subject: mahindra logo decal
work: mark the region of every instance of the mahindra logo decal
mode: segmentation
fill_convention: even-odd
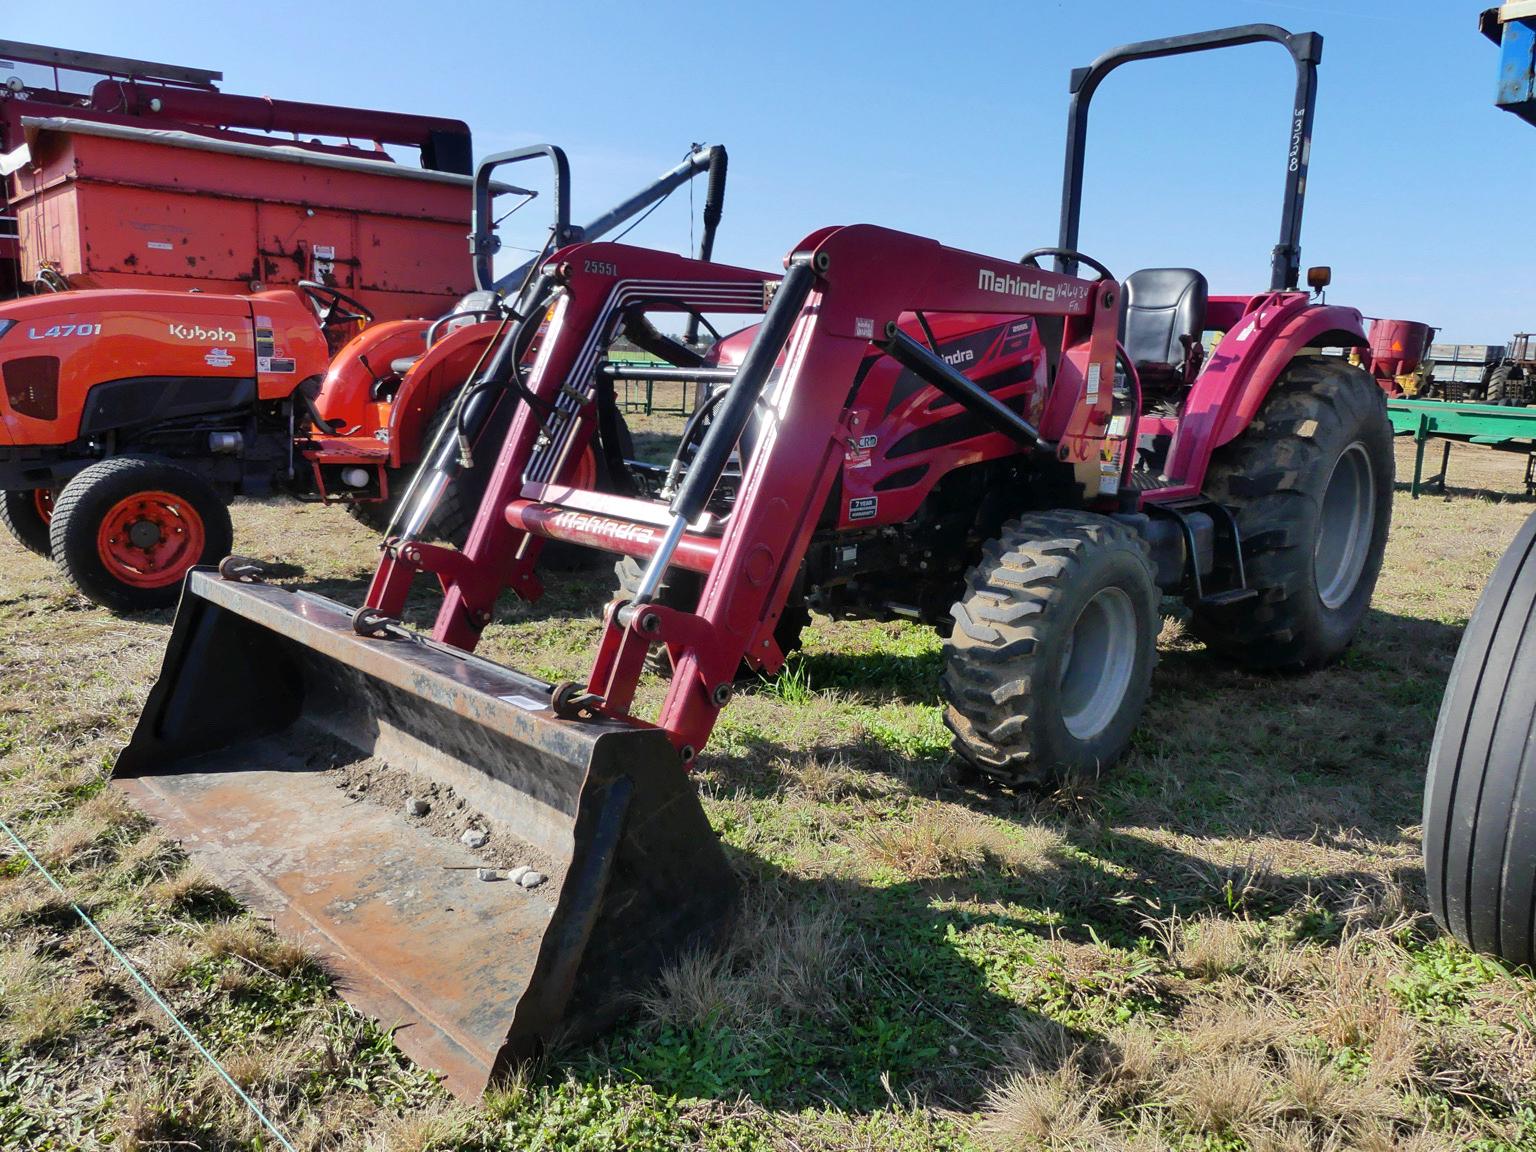
[[[578,511],[563,511],[551,519],[552,527],[572,532],[589,534],[608,538],[618,541],[636,541],[644,543],[653,543],[659,534],[654,527]]]
[[[1059,299],[1080,300],[1087,297],[1089,289],[1087,284],[1070,283],[1059,285],[1043,284],[1037,281],[1007,273],[999,274],[989,269],[980,269],[978,273],[978,289],[1034,300],[1053,302]]]
[[[970,362],[975,359],[975,354],[973,349],[960,349],[943,355],[942,358],[952,366]]]
[[[238,340],[237,333],[221,327],[204,328],[200,325],[168,324],[168,331],[171,336],[180,340],[207,343],[232,343]]]

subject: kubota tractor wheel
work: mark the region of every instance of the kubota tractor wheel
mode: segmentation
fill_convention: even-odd
[[[985,546],[981,561],[966,575],[967,591],[951,610],[955,623],[944,650],[946,665],[942,684],[955,751],[982,772],[1010,786],[1052,784],[1074,777],[1091,777],[1123,755],[1148,697],[1160,622],[1155,574],[1141,537],[1105,516],[1064,511],[1026,515],[1005,525],[1000,535]]]
[[[1247,431],[1215,452],[1207,477],[1206,493],[1234,511],[1243,541],[1248,585],[1258,591],[1258,598],[1230,606],[1194,609],[1192,629],[1214,652],[1253,669],[1314,668],[1335,659],[1352,640],[1366,612],[1380,569],[1392,511],[1394,456],[1385,396],[1369,374],[1334,357],[1295,358],[1273,387]],[[1237,576],[1218,549],[1218,570],[1212,581],[1218,588]]]
[[[65,574],[85,596],[115,612],[132,612],[175,605],[185,573],[194,565],[215,563],[231,552],[233,533],[228,509],[213,488],[199,476],[165,459],[142,456],[119,456],[94,464],[81,472],[64,487],[53,510],[50,531],[51,552]]]
[[[53,510],[54,492],[48,488],[0,492],[0,519],[19,543],[32,552],[45,557],[50,556],[49,525]]]
[[[667,574],[657,591],[656,601],[665,606],[691,612],[696,606],[702,589],[702,576],[690,571],[674,569]],[[810,622],[810,614],[800,594],[796,592],[791,595],[774,629],[774,638],[783,653],[787,655],[799,648],[803,630]],[[619,583],[618,594],[622,599],[632,599],[639,587],[646,563],[628,555],[619,559],[613,567]],[[649,672],[669,679],[673,671],[670,658],[664,646],[651,648],[644,664]],[[738,679],[749,678],[756,673],[744,660],[736,675]]]
[[[1429,763],[1423,813],[1423,846],[1430,906],[1436,920],[1462,943],[1515,964],[1536,965],[1536,744],[1530,739],[1536,704],[1536,521],[1530,517],[1496,568],[1466,628],[1443,697]]]

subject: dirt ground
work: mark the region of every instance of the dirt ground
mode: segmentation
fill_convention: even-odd
[[[46,561],[0,544],[0,811],[298,1148],[880,1150],[1064,1148],[1536,1150],[1536,982],[1446,941],[1425,914],[1418,825],[1424,765],[1440,697],[1462,628],[1496,559],[1535,504],[1522,495],[1523,456],[1458,445],[1447,496],[1398,497],[1384,573],[1360,640],[1337,666],[1308,676],[1254,676],[1223,666],[1169,621],[1151,703],[1129,758],[1103,780],[1049,796],[1011,794],[969,780],[950,765],[938,694],[939,642],[921,626],[813,620],[801,656],[733,701],[698,769],[699,791],[748,892],[747,912],[727,953],[680,962],[612,1035],[588,1047],[558,1052],[469,1108],[395,1053],[385,1030],[348,1009],[302,940],[278,940],[103,784],[158,669],[171,614],[119,619],[74,596]],[[9,842],[0,845],[0,1148],[277,1148]],[[238,551],[299,566],[293,583],[359,603],[376,556],[373,538],[339,510],[276,502],[235,507]],[[480,651],[553,680],[585,671],[610,578],[562,578],[540,604],[507,604]],[[642,447],[664,424],[635,418]],[[1407,478],[1412,446],[1399,442],[1399,480]],[[432,600],[422,593],[411,619],[428,620]]]

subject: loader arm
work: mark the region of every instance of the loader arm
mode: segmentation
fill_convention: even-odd
[[[1120,287],[1111,280],[1092,282],[944,247],[934,241],[863,224],[815,232],[792,251],[782,283],[771,276],[608,244],[579,245],[559,252],[549,261],[560,282],[544,342],[527,378],[533,398],[516,416],[463,552],[413,542],[388,545],[367,603],[386,615],[399,615],[411,578],[422,569],[437,574],[446,594],[433,631],[434,639],[470,651],[503,588],[530,600],[542,593],[535,566],[544,538],[566,539],[646,558],[651,590],[673,562],[707,575],[695,613],[649,604],[612,606],[584,693],[606,717],[627,719],[646,648],[664,643],[678,670],[658,721],[687,761],[702,747],[729,695],[734,672],[744,657],[773,669],[781,660],[771,637],[859,416],[847,408],[848,386],[873,345],[890,347],[901,318],[924,312],[1031,313],[1064,318],[1063,346],[1053,396],[1039,428],[1040,447],[1071,471],[1084,493],[1095,494],[1111,401]],[[575,489],[568,481],[596,426],[593,391],[598,352],[626,305],[659,298],[713,313],[756,313],[770,289],[774,297],[721,409],[670,506]],[[704,507],[754,410],[764,405],[773,416],[746,466],[734,510],[723,523],[709,518]]]

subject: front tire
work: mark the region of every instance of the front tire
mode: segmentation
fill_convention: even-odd
[[[1530,734],[1536,711],[1536,527],[1536,516],[1530,517],[1500,561],[1467,626],[1443,697],[1428,767],[1423,814],[1423,848],[1430,907],[1437,922],[1463,944],[1515,964],[1536,965],[1536,746]]]
[[[1234,511],[1243,542],[1247,582],[1258,592],[1258,599],[1219,608],[1194,607],[1193,632],[1218,654],[1252,669],[1316,668],[1336,659],[1353,639],[1367,611],[1379,572],[1391,518],[1395,462],[1385,396],[1369,374],[1334,357],[1305,357],[1294,359],[1274,385],[1246,432],[1214,453],[1207,475],[1206,494]],[[1224,564],[1214,580],[1218,587],[1236,583],[1236,573]]]
[[[52,554],[66,577],[88,598],[115,612],[128,613],[174,606],[184,577],[190,567],[216,563],[232,550],[233,531],[228,509],[213,487],[197,475],[167,460],[148,456],[119,456],[91,465],[69,481],[57,499],[49,529]]]
[[[23,547],[43,557],[51,556],[49,529],[55,495],[52,489],[37,489],[0,492],[0,521]]]
[[[1027,515],[1007,524],[966,577],[967,591],[951,610],[955,624],[945,646],[942,685],[955,752],[980,771],[1006,785],[1054,785],[1075,777],[1092,777],[1123,756],[1149,696],[1160,623],[1155,575],[1144,541],[1130,529],[1106,517],[1089,513],[1056,512]]]

